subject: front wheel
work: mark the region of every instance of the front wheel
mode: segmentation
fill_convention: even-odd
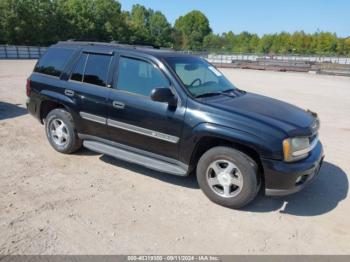
[[[243,153],[232,148],[219,146],[212,148],[202,155],[197,166],[197,180],[202,190],[210,200],[220,205],[232,208],[240,208],[252,201],[255,197],[259,189],[257,165],[250,157]]]

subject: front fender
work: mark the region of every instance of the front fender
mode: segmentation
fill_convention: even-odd
[[[230,142],[244,146],[249,148],[253,150],[258,153],[260,157],[270,158],[274,159],[279,157],[273,150],[274,146],[271,146],[271,141],[268,141],[263,138],[253,134],[240,130],[219,125],[207,123],[201,123],[192,129],[192,132],[183,138],[180,151],[180,160],[188,164],[191,158],[192,153],[195,149],[198,143],[202,138],[207,137],[222,139],[226,140]]]

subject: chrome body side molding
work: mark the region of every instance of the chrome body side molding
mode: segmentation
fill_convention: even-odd
[[[105,117],[101,117],[96,115],[84,112],[81,112],[79,113],[82,118],[90,121],[96,122],[102,124],[107,124],[107,119]]]
[[[136,126],[121,122],[109,119],[107,119],[107,123],[108,125],[113,127],[118,128],[132,132],[151,137],[169,142],[174,143],[178,143],[179,139],[178,137],[159,132],[152,130]]]
[[[143,128],[138,126],[132,125],[122,122],[117,121],[92,114],[80,111],[79,115],[84,119],[102,124],[104,124],[112,127],[121,129],[147,136],[165,141],[172,143],[178,143],[179,139],[179,137],[174,136],[163,133],[149,129]]]

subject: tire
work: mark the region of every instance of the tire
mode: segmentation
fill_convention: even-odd
[[[237,209],[241,208],[253,200],[256,196],[259,190],[260,184],[259,184],[257,164],[247,155],[237,150],[227,147],[219,146],[211,149],[204,153],[198,161],[196,174],[199,186],[207,197],[213,202],[226,207]]]
[[[73,120],[72,116],[69,112],[65,110],[60,108],[61,109],[55,109],[49,112],[45,120],[45,129],[48,140],[53,148],[58,152],[67,154],[72,153],[76,151],[81,148],[82,144],[82,140],[78,137]]]

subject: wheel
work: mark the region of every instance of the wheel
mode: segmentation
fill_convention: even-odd
[[[259,189],[258,170],[256,163],[251,158],[245,154],[232,148],[219,146],[221,147],[215,147],[205,152],[199,160],[197,165],[197,169],[196,173],[198,182],[200,187],[206,196],[212,201],[223,206],[234,208],[241,208],[253,200],[257,194]]]
[[[81,147],[82,143],[77,134],[74,124],[72,116],[70,113],[63,109],[55,109],[50,111],[45,120],[45,129],[47,137],[52,147],[59,152],[68,154],[77,151]]]

